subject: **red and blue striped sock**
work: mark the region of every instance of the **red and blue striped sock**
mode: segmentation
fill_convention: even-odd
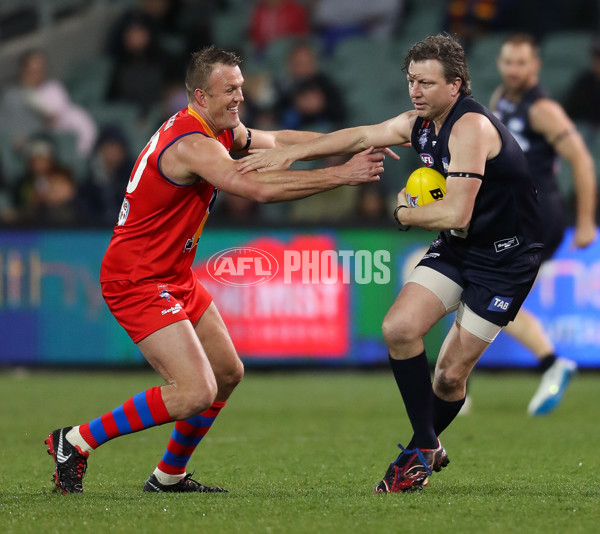
[[[92,450],[104,443],[114,438],[173,421],[166,408],[161,393],[161,388],[158,386],[139,393],[120,406],[96,419],[79,426],[79,433]]]
[[[191,456],[198,445],[207,433],[226,402],[221,402],[215,401],[212,406],[200,414],[182,421],[176,421],[174,429],[163,457],[157,467],[159,474],[163,473],[172,476],[181,476],[185,475],[187,464]]]

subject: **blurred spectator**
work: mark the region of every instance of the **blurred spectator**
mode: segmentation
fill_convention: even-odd
[[[446,23],[445,27],[450,34],[456,35],[467,48],[472,44],[473,40],[494,30],[499,23],[502,0],[451,0],[448,4],[446,14]]]
[[[386,196],[380,184],[372,183],[359,187],[356,202],[356,212],[350,216],[348,223],[356,225],[389,225],[391,220],[390,211],[388,208]]]
[[[0,127],[10,135],[16,148],[20,148],[31,135],[46,132],[68,132],[75,134],[78,156],[87,156],[92,150],[97,134],[96,124],[86,110],[72,102],[63,82],[48,77],[48,66],[46,57],[42,52],[35,50],[26,53],[20,60],[18,82],[5,91],[0,106]]]
[[[590,30],[598,30],[599,2],[588,0],[546,0],[542,3],[530,1],[514,0],[451,0],[448,7],[446,30],[452,32],[453,27],[461,39],[475,38],[480,35],[493,31],[500,31],[513,33],[522,32],[532,34],[538,42],[555,32]],[[449,26],[450,14],[455,20],[456,26]],[[462,31],[466,31],[466,36],[461,35]]]
[[[284,129],[305,130],[310,130],[324,132],[336,129],[335,122],[336,117],[331,112],[327,105],[327,97],[322,86],[315,80],[310,79],[299,82],[295,85],[290,95],[291,101],[289,106],[284,108],[280,116],[280,124]]]
[[[88,174],[80,188],[79,200],[87,222],[92,224],[113,226],[117,220],[129,178],[135,162],[129,153],[127,141],[122,131],[117,126],[108,126],[101,133],[94,154],[90,161]]]
[[[11,193],[3,172],[2,171],[2,161],[0,161],[0,225],[14,222],[17,215],[13,205]]]
[[[41,138],[36,138],[28,144],[26,151],[28,155],[26,174],[16,183],[14,195],[15,205],[18,213],[16,222],[39,226],[45,225],[54,226],[60,226],[76,224],[79,220],[76,201],[77,189],[72,170],[59,164],[54,156],[53,147],[49,141]]]
[[[170,45],[162,43],[168,43],[173,35],[177,33],[178,10],[181,2],[177,0],[138,0],[133,6],[126,10],[117,19],[109,31],[107,42],[107,52],[112,57],[118,57],[121,53],[124,34],[132,21],[141,18],[147,23],[157,45],[162,51]],[[184,3],[194,2],[194,0],[184,1]]]
[[[595,133],[600,127],[600,36],[594,39],[590,52],[590,66],[584,71],[579,74],[568,91],[564,104],[565,110],[570,117]]]
[[[346,0],[342,3],[338,0],[316,0],[313,10],[313,24],[324,41],[326,53],[331,53],[339,41],[349,37],[365,35],[383,39],[390,38],[400,23],[405,6],[405,0]]]
[[[275,40],[287,37],[306,35],[310,33],[310,23],[308,13],[304,5],[296,0],[257,0],[251,16],[249,31],[252,44],[256,52],[260,53],[270,43]]]
[[[212,223],[218,222],[219,226],[243,226],[262,223],[261,209],[261,205],[252,200],[234,195],[221,192],[216,202],[213,210],[208,220]]]
[[[184,63],[186,63],[190,54],[206,46],[213,44],[213,29],[215,16],[219,10],[225,6],[228,0],[180,0],[178,9],[176,15],[176,23],[177,33],[183,38],[185,46],[184,51]]]
[[[274,115],[274,107],[276,99],[276,92],[273,81],[268,72],[264,71],[254,72],[248,71],[245,75],[244,88],[243,86],[244,101],[241,107],[242,119],[243,123],[250,127],[267,130],[272,130],[279,129],[276,117]]]
[[[121,41],[114,49],[114,64],[107,97],[111,101],[123,102],[135,105],[139,108],[143,119],[148,118],[149,114],[160,102],[168,82],[176,73],[173,69],[176,65],[170,56],[159,48],[157,33],[153,29],[151,22],[146,14],[133,11],[128,18],[123,21],[120,35]]]
[[[361,187],[351,187],[339,188],[306,198],[301,202],[290,202],[286,214],[287,222],[294,224],[338,224],[347,222],[355,210],[357,195]],[[328,167],[344,164],[350,157],[345,155],[327,157],[319,161],[318,167]]]
[[[306,44],[300,43],[291,52],[288,62],[288,77],[278,84],[278,97],[276,109],[280,122],[284,128],[299,129],[305,129],[316,128],[321,131],[341,128],[345,125],[347,113],[343,95],[333,81],[320,68],[317,54],[312,47]]]

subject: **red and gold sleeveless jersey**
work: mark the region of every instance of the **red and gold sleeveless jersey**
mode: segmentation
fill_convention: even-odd
[[[216,138],[199,115],[188,107],[178,112],[160,127],[139,155],[131,175],[117,223],[101,266],[100,281],[125,280],[136,282],[144,280],[176,280],[190,268],[194,259],[196,246],[211,207],[218,193],[216,188],[201,178],[194,184],[179,185],[169,180],[160,170],[160,157],[168,147],[183,136],[198,133],[216,139],[229,151],[233,142],[233,132],[228,130]]]

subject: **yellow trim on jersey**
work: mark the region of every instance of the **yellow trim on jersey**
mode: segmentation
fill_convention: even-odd
[[[191,108],[191,106],[188,106],[188,111],[190,115],[191,115],[199,121],[210,136],[216,139],[217,139],[217,137],[212,131],[208,125],[196,111]]]

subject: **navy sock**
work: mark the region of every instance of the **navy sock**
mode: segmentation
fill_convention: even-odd
[[[446,401],[440,398],[434,393],[433,396],[433,425],[436,435],[439,436],[450,424],[453,421],[460,411],[465,402],[466,397],[456,401]]]
[[[390,364],[397,384],[403,399],[407,413],[413,429],[414,434],[413,439],[415,446],[423,448],[435,448],[437,444],[437,437],[433,425],[433,395],[429,365],[424,350],[420,355],[404,360],[396,360],[390,357]]]
[[[540,359],[538,368],[541,373],[543,373],[549,369],[555,362],[557,360],[557,356],[553,353],[552,353],[548,355],[547,355]]]
[[[450,424],[458,414],[465,402],[465,398],[455,401],[447,401],[443,400],[433,393],[433,427],[436,435],[439,436]],[[411,449],[415,448],[415,435],[407,447],[407,448]]]

